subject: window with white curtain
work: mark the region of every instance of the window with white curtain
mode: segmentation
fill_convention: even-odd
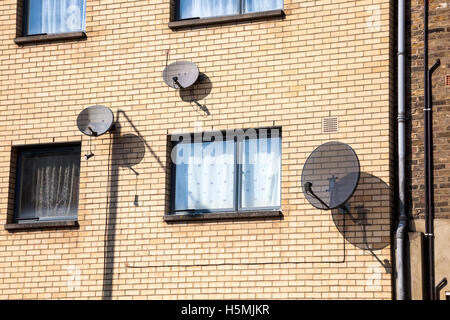
[[[177,16],[179,20],[185,19],[200,18],[214,17],[230,15],[235,15],[247,13],[258,12],[280,9],[283,9],[283,0],[178,0],[178,14]]]
[[[86,0],[24,0],[24,35],[48,34],[52,34],[72,32],[85,31],[86,9]]]
[[[172,188],[172,211],[176,214],[190,213],[229,212],[260,210],[275,210],[281,207],[281,132],[279,128],[271,129],[249,129],[253,131],[230,132],[206,133],[199,137],[189,135],[174,144],[172,152],[173,169]]]
[[[15,216],[16,222],[33,222],[51,220],[77,220],[79,183],[80,171],[80,145],[66,145],[64,146],[56,146],[36,148],[22,148],[18,150],[16,193]]]

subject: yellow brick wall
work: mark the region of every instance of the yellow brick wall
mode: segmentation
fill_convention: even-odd
[[[168,28],[171,4],[169,0],[87,0],[86,40],[20,46],[15,45],[17,0],[2,0],[0,6],[0,218],[0,299],[123,298],[161,299],[391,299],[392,293],[390,230],[391,200],[391,98],[392,9],[388,0],[346,1],[285,0],[285,18],[266,21],[252,21],[174,31]],[[282,219],[234,220],[168,223],[163,220],[170,194],[170,163],[167,136],[172,133],[259,127],[282,126]],[[118,123],[115,133],[92,139],[93,159],[81,161],[80,176],[79,229],[49,229],[8,232],[3,227],[12,217],[11,159],[13,146],[59,142],[82,141],[82,155],[89,150],[89,139],[78,131],[75,120],[82,108],[99,103],[112,109]],[[308,155],[319,145],[334,139],[350,144],[358,154],[361,164],[361,181],[352,201],[352,214],[358,217],[357,206],[365,210],[369,224],[363,225],[347,218],[345,228],[340,213],[315,210],[303,196],[300,180],[303,165]],[[161,77],[165,65],[178,60],[194,61],[211,82],[211,92],[199,102],[208,108],[210,115],[206,115],[195,103],[183,101],[179,92],[166,86]],[[120,139],[125,134],[134,134],[135,146],[146,154],[133,168],[139,173],[138,180],[132,170],[120,165],[122,143]],[[339,117],[339,133],[322,134],[321,120],[328,116]],[[133,205],[137,194],[139,206]]]

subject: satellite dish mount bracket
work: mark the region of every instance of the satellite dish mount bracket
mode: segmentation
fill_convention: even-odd
[[[95,131],[89,126],[87,128],[91,131],[92,135],[90,135],[95,137],[98,136],[98,133]]]
[[[312,183],[310,182],[306,182],[304,185],[306,192],[308,193],[321,203],[325,208],[325,210],[330,210],[333,208],[331,208],[319,197],[312,191]],[[349,206],[348,202],[344,202],[346,203],[341,204],[336,208],[338,208],[340,213],[350,213]]]
[[[184,87],[179,83],[178,79],[179,78],[175,76],[175,77],[172,78],[172,79],[176,85],[178,85],[180,89],[184,89]]]

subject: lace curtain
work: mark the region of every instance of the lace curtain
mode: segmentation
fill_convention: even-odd
[[[80,161],[78,154],[64,153],[57,153],[53,154],[35,154],[25,155],[22,159],[21,186],[21,197],[19,215],[19,219],[36,218],[44,219],[49,218],[59,218],[76,217],[78,208],[79,165]]]
[[[81,31],[85,31],[85,26],[86,0],[28,0],[28,34],[37,34],[46,33],[48,34]]]

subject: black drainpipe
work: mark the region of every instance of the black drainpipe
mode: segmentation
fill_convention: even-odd
[[[433,148],[432,115],[432,85],[431,81],[433,72],[440,66],[439,58],[429,70],[428,65],[428,0],[424,0],[424,140],[425,192],[425,250],[424,257],[425,261],[426,277],[424,284],[424,298],[427,300],[435,300],[439,298],[436,295],[435,277],[434,234],[434,213],[433,190]]]
[[[398,201],[399,219],[395,234],[395,249],[396,271],[396,300],[405,300],[409,297],[407,293],[408,281],[406,268],[407,262],[406,252],[407,234],[407,227],[408,219],[406,211],[406,133],[405,82],[405,39],[406,35],[405,20],[405,0],[398,0],[398,33],[397,37],[398,45],[398,50],[397,54],[398,64],[397,80],[398,84],[398,107],[397,122],[398,142],[397,146],[398,150]]]

